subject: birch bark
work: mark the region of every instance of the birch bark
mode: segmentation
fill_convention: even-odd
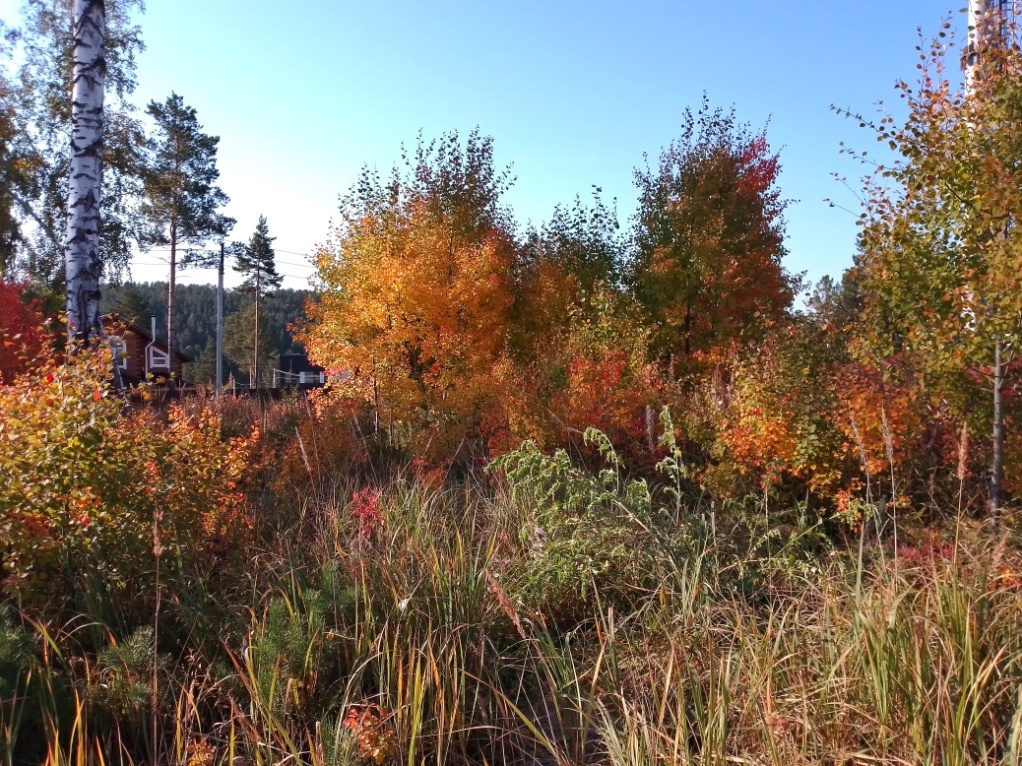
[[[72,29],[74,42],[73,62],[71,164],[66,216],[67,224],[64,245],[67,287],[68,332],[70,340],[87,343],[102,336],[100,321],[100,281],[102,266],[99,244],[102,171],[105,64],[104,55],[105,21],[105,0],[74,0]]]

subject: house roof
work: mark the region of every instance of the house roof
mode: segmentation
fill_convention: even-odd
[[[125,318],[116,312],[112,312],[103,316],[104,329],[109,333],[118,334],[116,331],[120,329],[126,332],[130,332],[142,338],[147,344],[151,343],[166,354],[167,350],[167,344],[158,338],[154,338],[152,334],[135,323]],[[181,363],[189,363],[195,361],[191,356],[175,350],[174,355]]]

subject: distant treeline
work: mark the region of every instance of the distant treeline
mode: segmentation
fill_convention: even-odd
[[[212,285],[179,285],[176,297],[175,344],[179,350],[196,361],[215,346],[216,302],[216,287]],[[260,308],[262,332],[265,336],[259,346],[273,357],[269,363],[287,352],[303,352],[302,346],[294,341],[289,326],[304,315],[304,303],[313,293],[307,290],[278,289],[263,298]],[[158,337],[166,340],[167,304],[167,282],[147,282],[105,286],[104,305],[148,330],[151,316],[155,315]],[[227,289],[224,297],[225,335],[244,333],[245,338],[227,338],[227,346],[251,346],[251,322],[239,322],[242,313],[251,312],[252,296],[244,292]],[[244,352],[232,354],[228,347],[227,371],[240,380],[247,380],[249,369]]]

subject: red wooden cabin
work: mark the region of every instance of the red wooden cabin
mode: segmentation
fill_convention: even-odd
[[[183,365],[194,360],[179,351],[169,355],[166,343],[154,337],[155,326],[148,331],[116,314],[110,314],[103,317],[105,331],[116,358],[125,384],[136,384],[150,379],[150,375],[157,381],[173,376],[176,380],[182,381]]]

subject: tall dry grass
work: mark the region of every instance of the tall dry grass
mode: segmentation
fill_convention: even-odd
[[[762,508],[694,505],[676,481],[671,494],[610,472],[596,478],[538,457],[516,478],[439,483],[405,471],[388,477],[364,467],[337,469],[328,443],[310,441],[302,402],[261,421],[269,439],[296,429],[306,447],[286,476],[270,464],[254,495],[263,522],[247,566],[228,582],[196,582],[192,591],[169,594],[160,617],[159,647],[148,624],[120,636],[101,624],[54,623],[9,607],[0,623],[0,764],[18,764],[354,764],[371,762],[412,764],[714,764],[1018,764],[1022,758],[1022,583],[1015,537],[989,540],[966,524],[938,541],[910,532],[902,516],[897,564],[863,536],[845,546],[833,542],[806,509],[771,510],[772,528],[764,529]],[[238,417],[266,417],[255,408]]]

